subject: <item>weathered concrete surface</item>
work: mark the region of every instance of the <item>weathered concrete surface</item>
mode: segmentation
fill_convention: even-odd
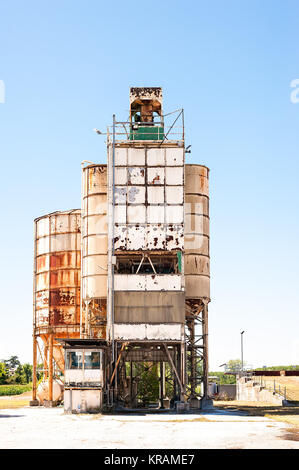
[[[248,416],[241,412],[232,412],[216,410],[185,415],[172,414],[138,415],[65,415],[62,408],[54,408],[30,407],[24,408],[4,410],[0,410],[0,448],[47,448],[80,449],[91,448],[114,449],[141,449],[152,448],[157,449],[166,448],[170,449],[183,448],[212,449],[223,448],[227,449],[236,448],[250,449],[255,448],[269,449],[278,448],[299,448],[299,442],[292,439],[289,425],[264,418]]]
[[[224,385],[219,385],[219,391],[218,398],[220,399],[224,399],[228,398],[234,400],[236,399],[236,384],[222,384]]]
[[[257,384],[253,380],[249,380],[245,377],[237,379],[237,400],[244,401],[257,401],[279,405],[283,405],[284,397],[278,393],[276,394],[272,391],[266,389]]]

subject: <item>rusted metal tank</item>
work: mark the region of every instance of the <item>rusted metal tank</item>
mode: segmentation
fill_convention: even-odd
[[[210,300],[210,266],[209,243],[209,169],[203,165],[186,164],[185,167],[185,261],[185,281],[186,299],[203,299]]]
[[[81,209],[77,209],[68,211],[56,212],[35,219],[34,272],[34,335],[42,338],[47,349],[49,336],[53,333],[55,337],[79,337],[80,331],[80,282],[81,260]],[[62,371],[64,368],[64,361],[61,347],[54,342],[53,354],[55,361]]]
[[[106,334],[107,300],[107,263],[108,241],[107,208],[107,165],[99,165],[90,165],[83,168],[82,183],[83,211],[82,217],[83,221],[82,240],[82,284],[83,314],[83,328],[85,336],[96,338],[104,338]]]
[[[37,396],[39,401],[41,405],[43,405],[45,400],[47,400],[49,395],[49,384],[48,380],[44,380],[38,385],[37,392]],[[53,400],[56,402],[61,401],[63,397],[64,385],[62,381],[58,379],[54,379],[56,380],[53,380]]]

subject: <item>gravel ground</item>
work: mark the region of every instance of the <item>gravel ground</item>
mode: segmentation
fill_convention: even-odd
[[[24,408],[0,410],[0,448],[5,449],[98,449],[164,449],[188,448],[205,449],[269,449],[282,448],[299,449],[298,434],[287,424],[273,421],[263,417],[253,417],[240,412],[216,410],[198,414],[167,414],[127,415],[65,415],[62,408],[24,407]]]

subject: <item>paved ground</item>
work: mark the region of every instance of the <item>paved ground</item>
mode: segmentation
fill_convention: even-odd
[[[220,448],[231,449],[250,449],[299,448],[298,434],[292,430],[292,426],[262,417],[255,417],[249,416],[239,411],[230,411],[218,410],[197,414],[179,415],[175,414],[119,415],[114,416],[102,415],[65,415],[62,408],[25,407],[23,408],[0,410],[0,448],[4,449],[19,448],[40,448],[71,449],[75,448],[130,449],[150,448],[155,449],[163,448],[172,449],[179,448],[216,449]]]

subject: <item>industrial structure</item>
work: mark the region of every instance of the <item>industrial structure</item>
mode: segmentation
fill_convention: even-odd
[[[182,109],[168,114],[163,113],[162,88],[130,88],[130,116],[127,122],[119,122],[113,115],[113,125],[107,129],[107,164],[82,164],[82,210],[54,213],[35,219],[34,296],[33,350],[34,361],[32,405],[40,404],[41,399],[51,407],[57,400],[53,394],[54,386],[61,391],[57,385],[59,376],[64,376],[64,407],[67,412],[95,411],[154,407],[181,410],[204,407],[208,402],[208,304],[210,300],[209,283],[209,193],[208,186],[209,170],[206,166],[185,164],[185,154],[190,151],[185,146],[184,113]],[[44,371],[43,394],[39,397],[36,375],[40,362]]]

